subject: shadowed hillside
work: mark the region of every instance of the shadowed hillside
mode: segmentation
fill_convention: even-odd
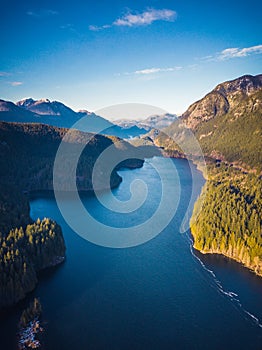
[[[65,248],[61,227],[50,219],[38,220],[35,224],[30,220],[28,194],[33,191],[53,190],[53,166],[57,150],[68,129],[54,127],[47,125],[40,124],[12,123],[0,122],[0,302],[0,307],[12,304],[24,297],[26,293],[32,290],[37,282],[37,272],[44,268],[58,264],[64,260]],[[102,162],[98,163],[98,171],[96,175],[96,182],[101,190],[119,185],[122,179],[117,173],[117,169],[123,166],[133,168],[143,166],[143,159],[136,159],[137,150],[129,144],[115,137],[109,137],[81,132],[77,130],[71,130],[66,140],[66,144],[73,155],[81,146],[86,144],[78,162],[76,177],[78,189],[82,191],[93,191],[92,176],[93,166],[100,154],[110,146],[116,162],[111,174],[107,170],[107,164]],[[61,177],[67,191],[66,185],[71,168],[71,164],[66,155],[63,164],[67,165],[67,169]]]

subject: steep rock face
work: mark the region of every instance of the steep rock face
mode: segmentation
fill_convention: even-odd
[[[255,169],[262,170],[262,155],[259,151],[259,146],[262,141],[262,87],[258,90],[238,98],[236,103],[230,109],[228,113],[220,116],[215,116],[207,122],[202,122],[197,125],[195,129],[195,135],[198,140],[205,155],[215,158],[227,161],[248,170]]]
[[[199,123],[205,122],[217,116],[222,116],[229,112],[238,105],[240,101],[249,96],[257,91],[262,88],[262,75],[253,76],[249,75],[245,75],[237,79],[219,84],[214,90],[207,94],[204,98],[192,104],[188,109],[182,116],[183,121],[189,128],[196,129]]]
[[[207,94],[204,98],[197,102],[191,105],[188,109],[182,116],[182,118],[188,127],[195,129],[198,124],[204,121],[207,121],[215,117],[216,115],[221,116],[228,112],[230,107],[227,98],[218,92],[212,92]]]
[[[215,91],[219,92],[225,96],[230,100],[231,100],[234,95],[240,93],[242,93],[246,95],[249,95],[262,87],[262,74],[255,76],[249,75],[245,75],[241,77],[234,80],[225,82],[218,85],[214,90]]]

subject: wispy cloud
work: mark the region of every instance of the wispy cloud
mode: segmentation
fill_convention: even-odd
[[[257,46],[253,46],[245,48],[228,48],[224,50],[219,53],[218,58],[220,60],[225,60],[234,58],[239,57],[244,57],[256,54],[262,54],[262,45],[255,45]]]
[[[161,73],[172,72],[178,71],[184,68],[180,66],[175,66],[173,67],[166,67],[162,68],[158,67],[147,68],[139,70],[133,71],[134,72],[117,73],[114,75],[119,76],[138,76],[141,78],[148,80],[150,80],[158,78],[161,76]]]
[[[133,14],[134,13],[129,13],[120,18],[113,22],[114,25],[119,26],[130,26],[128,27],[134,26],[149,25],[156,21],[174,21],[176,17],[176,12],[172,10],[168,9],[163,9],[159,10],[155,9],[148,9],[148,10],[141,13]]]
[[[94,31],[98,31],[109,28],[112,26],[110,25],[105,25],[99,26],[93,25],[89,25],[89,30]]]
[[[13,81],[15,82],[10,82],[10,85],[15,87],[18,86],[23,85],[23,82],[19,81]]]
[[[252,46],[244,48],[240,48],[236,47],[232,48],[227,48],[213,55],[209,55],[201,58],[200,60],[203,61],[223,61],[232,59],[237,58],[241,58],[253,55],[262,54],[262,45],[255,45],[257,46]]]
[[[69,23],[65,24],[60,26],[61,31],[62,30],[70,32],[80,37],[81,35],[78,31],[73,24]]]
[[[177,15],[175,11],[168,9],[155,9],[151,8],[141,13],[135,13],[130,11],[123,16],[117,19],[111,24],[106,24],[101,26],[91,25],[89,26],[89,30],[94,31],[98,31],[109,28],[113,26],[126,26],[130,27],[137,26],[144,26],[149,25],[156,21],[165,21],[172,22],[176,19]]]
[[[135,71],[133,74],[140,75],[145,75],[154,74],[162,72],[170,72],[177,71],[182,69],[182,67],[169,67],[167,68],[148,68],[140,70]]]
[[[71,30],[73,28],[74,30],[74,26],[70,23],[66,23],[68,24],[61,25],[60,28],[61,29],[66,29]]]
[[[189,68],[191,70],[195,70],[200,66],[197,64],[191,64],[186,67]]]
[[[25,13],[29,16],[36,17],[47,17],[51,16],[58,15],[58,12],[50,9],[46,9],[44,10],[34,11],[30,10]]]
[[[3,71],[0,71],[0,77],[7,77],[11,75],[11,73]]]

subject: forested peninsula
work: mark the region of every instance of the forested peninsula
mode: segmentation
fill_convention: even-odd
[[[13,304],[23,298],[27,293],[35,288],[37,281],[37,275],[40,270],[61,263],[65,257],[65,243],[60,226],[49,218],[32,222],[29,213],[29,196],[32,191],[53,191],[53,166],[57,150],[68,129],[54,127],[42,124],[16,123],[0,122],[0,308]],[[77,186],[79,191],[92,191],[92,172],[95,161],[106,148],[112,146],[114,154],[119,155],[120,159],[123,153],[127,153],[131,158],[121,162],[110,174],[109,187],[119,186],[121,179],[116,170],[122,166],[133,168],[143,166],[143,159],[135,159],[135,148],[118,138],[99,135],[95,135],[73,130],[67,141],[72,151],[79,144],[88,142],[81,155],[77,169]],[[104,165],[102,163],[97,182],[101,189],[106,188],[108,183],[105,178],[108,174],[102,170]],[[61,174],[65,184],[68,174]]]
[[[213,90],[199,101],[192,104],[179,120],[159,134],[155,141],[157,145],[163,147],[170,156],[184,156],[182,150],[174,141],[175,137],[183,128],[185,135],[188,131],[193,132],[201,147],[206,160],[208,173],[207,181],[200,197],[196,203],[191,221],[191,230],[194,240],[194,248],[204,253],[211,253],[222,254],[239,262],[262,277],[262,190],[261,185],[262,155],[261,151],[262,139],[262,75],[254,76],[246,75],[234,80],[220,84]],[[189,157],[198,163],[198,157],[191,153]]]

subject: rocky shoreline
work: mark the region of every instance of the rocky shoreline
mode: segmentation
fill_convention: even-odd
[[[37,335],[45,330],[44,329],[43,327],[42,327],[38,318],[36,318],[31,321],[28,324],[25,328],[21,328],[18,333],[18,349],[21,350],[36,349],[40,347],[41,343],[39,339],[37,339]]]
[[[24,350],[37,349],[41,347],[41,343],[39,338],[40,334],[44,332],[44,329],[41,324],[40,319],[42,312],[42,306],[39,299],[35,298],[29,305],[26,309],[23,310],[18,327],[17,339],[18,343],[18,350]]]

